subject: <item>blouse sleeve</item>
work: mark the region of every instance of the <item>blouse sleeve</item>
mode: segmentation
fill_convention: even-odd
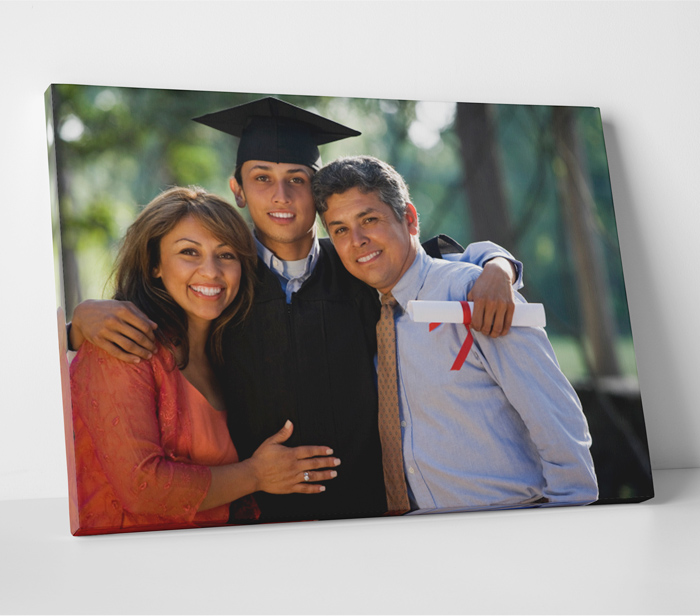
[[[191,522],[207,493],[211,480],[211,473],[207,467],[168,458],[162,445],[157,403],[158,393],[153,360],[131,365],[116,359],[86,341],[82,346],[71,366],[71,385],[73,412],[81,418],[94,444],[97,457],[108,480],[114,489],[124,509],[136,515],[154,515],[166,517],[173,522]]]

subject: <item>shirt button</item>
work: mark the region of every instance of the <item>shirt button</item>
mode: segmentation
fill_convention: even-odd
[[[408,470],[410,474],[414,474],[415,471],[414,471],[413,467],[409,467]]]
[[[401,426],[405,428],[406,426],[407,428],[407,424],[406,421],[401,421]]]

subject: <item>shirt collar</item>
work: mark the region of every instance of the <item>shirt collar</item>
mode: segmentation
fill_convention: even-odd
[[[408,301],[417,299],[419,293],[425,281],[432,264],[432,258],[428,256],[422,246],[418,245],[415,258],[412,264],[397,283],[391,290],[391,293],[405,312]]]
[[[254,239],[258,256],[265,264],[270,269],[279,275],[283,275],[283,261],[274,255],[274,253],[261,243],[254,233]],[[313,270],[320,255],[320,244],[317,236],[315,234],[311,249],[306,259],[306,265],[304,273],[301,277],[307,278]]]

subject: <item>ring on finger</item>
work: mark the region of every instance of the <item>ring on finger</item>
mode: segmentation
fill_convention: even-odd
[[[310,480],[310,475],[308,471],[304,471],[303,476],[305,482],[311,481]]]

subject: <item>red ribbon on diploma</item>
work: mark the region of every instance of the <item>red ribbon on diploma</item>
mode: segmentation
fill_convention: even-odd
[[[463,323],[467,330],[467,336],[450,370],[459,371],[466,360],[473,343],[473,336],[469,326],[471,323],[471,311],[467,301],[462,301],[460,302],[463,312]],[[438,327],[442,323],[429,323],[429,331],[432,331]]]

